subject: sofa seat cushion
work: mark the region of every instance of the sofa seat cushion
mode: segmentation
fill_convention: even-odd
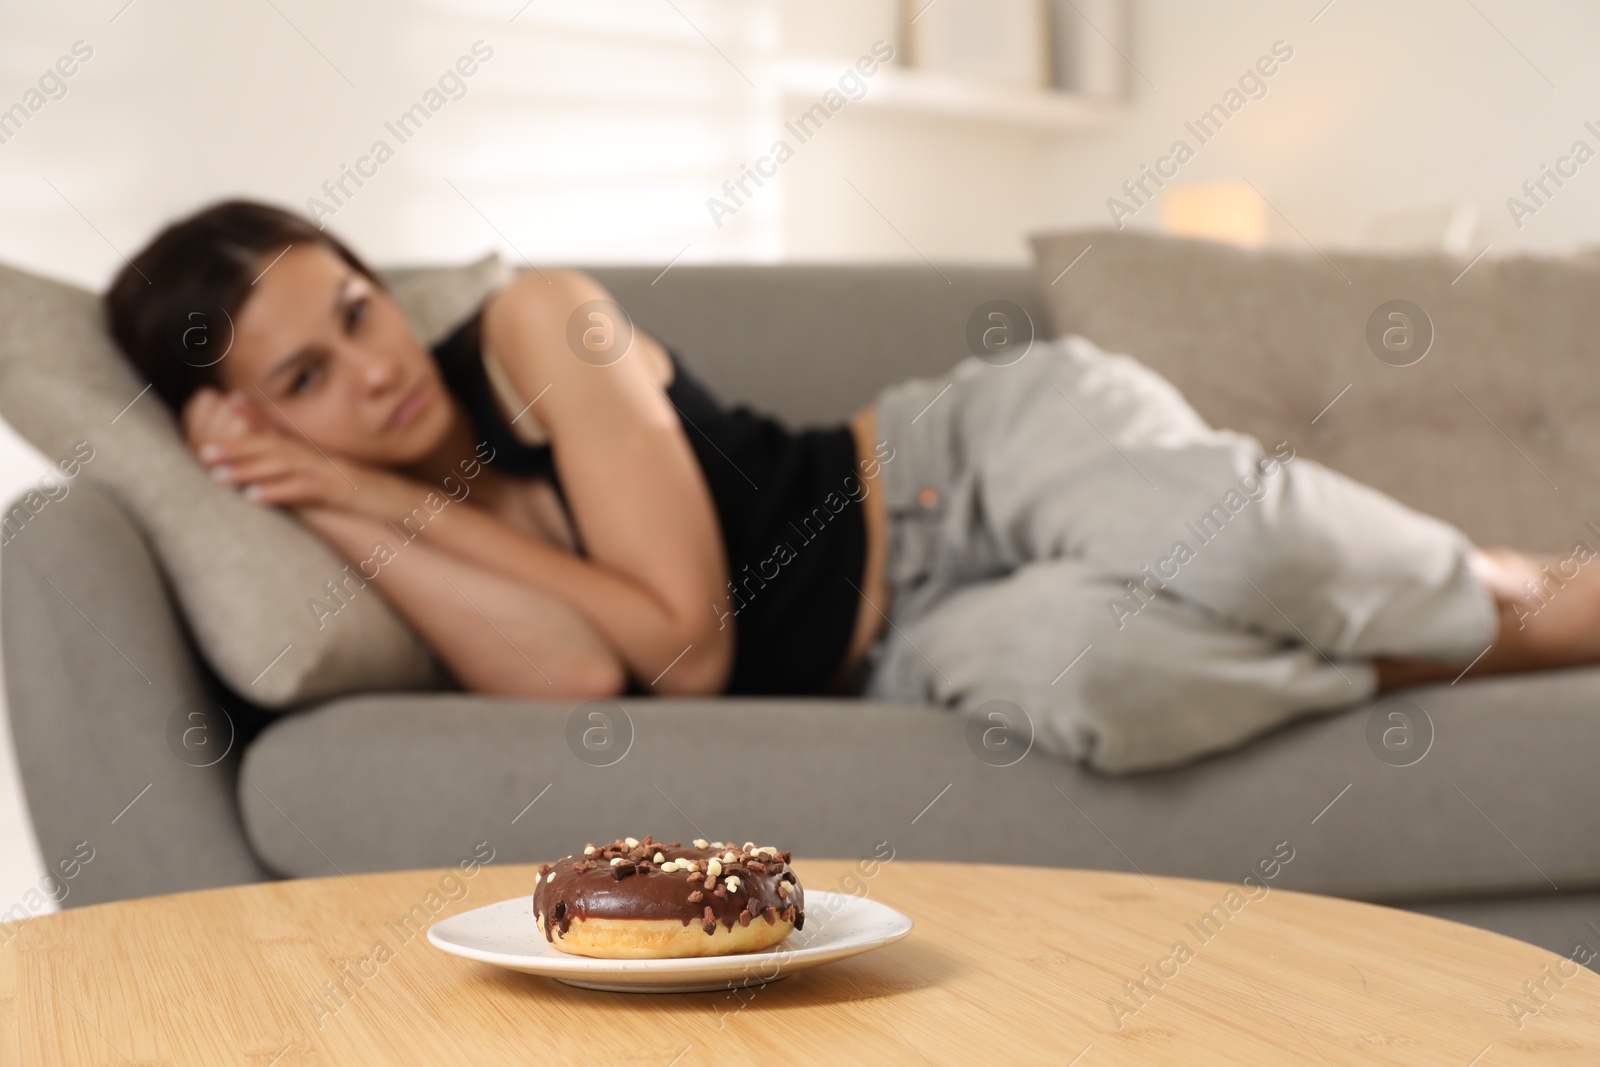
[[[1583,814],[1600,804],[1593,752],[1600,751],[1600,719],[1592,709],[1600,670],[1583,669],[1420,688],[1372,706],[1294,723],[1240,750],[1173,771],[1109,779],[1031,751],[1013,766],[994,767],[973,754],[964,718],[930,708],[851,701],[626,700],[581,706],[437,694],[384,694],[344,699],[273,722],[246,751],[239,801],[252,847],[269,867],[290,876],[448,865],[487,839],[501,862],[549,861],[590,842],[624,835],[769,841],[803,856],[882,857],[1076,866],[1238,881],[1277,852],[1289,853],[1272,885],[1387,902],[1504,894],[1529,895],[1600,888],[1600,857]],[[595,708],[608,709],[618,760],[605,767],[579,740]],[[1406,713],[1415,725],[1408,755],[1403,722],[1390,713]],[[1423,712],[1432,725],[1432,743],[1421,746]]]

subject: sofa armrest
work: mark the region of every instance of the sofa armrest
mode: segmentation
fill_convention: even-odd
[[[65,907],[272,878],[251,853],[242,832],[235,793],[239,753],[266,716],[225,692],[197,657],[149,547],[127,512],[102,488],[79,478],[65,497],[47,503],[35,514],[13,504],[0,535],[0,634],[11,729],[33,827],[46,867],[59,879],[50,892]]]

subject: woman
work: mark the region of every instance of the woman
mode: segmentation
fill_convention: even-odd
[[[529,271],[490,296],[471,319],[429,352],[372,272],[345,245],[296,216],[265,205],[233,200],[169,226],[124,269],[105,297],[112,336],[180,418],[188,442],[216,478],[264,506],[285,507],[351,561],[371,561],[375,545],[415,535],[389,553],[374,584],[467,690],[543,698],[589,698],[616,694],[849,693],[1024,713],[1043,748],[1115,773],[1169,765],[1233,744],[1297,715],[1348,705],[1398,687],[1460,675],[1591,662],[1600,652],[1600,593],[1588,574],[1557,578],[1542,557],[1473,547],[1460,532],[1280,447],[1270,455],[1250,436],[1210,429],[1154,371],[1074,336],[1043,344],[1009,367],[968,359],[941,378],[894,385],[840,426],[794,433],[746,409],[723,410],[694,380],[669,346],[633,327],[594,279],[575,271]],[[194,345],[192,323],[228,321],[232,340],[220,358]],[[441,485],[467,487],[441,508]]]

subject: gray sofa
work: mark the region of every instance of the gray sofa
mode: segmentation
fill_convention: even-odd
[[[618,700],[611,719],[628,737],[624,754],[599,759],[573,740],[592,708],[436,692],[370,693],[281,714],[258,709],[222,687],[198,656],[144,535],[111,495],[84,482],[0,553],[0,626],[12,728],[38,841],[50,864],[89,841],[95,856],[74,878],[68,906],[250,881],[447,865],[488,840],[499,863],[553,859],[585,841],[624,835],[772,840],[802,856],[873,857],[1077,866],[1238,881],[1284,842],[1294,849],[1275,886],[1396,904],[1495,929],[1568,955],[1581,939],[1600,945],[1600,851],[1595,842],[1600,671],[1574,670],[1422,688],[1383,703],[1295,723],[1241,748],[1174,771],[1111,779],[1032,753],[1005,767],[978,757],[963,717],[925,708],[848,700]],[[643,328],[669,340],[727,402],[749,401],[799,422],[839,419],[891,380],[943,371],[964,355],[967,315],[985,300],[1010,299],[1051,330],[1033,275],[1022,268],[945,267],[942,274],[921,266],[675,267],[657,282],[657,269],[594,268]],[[1375,739],[1395,711],[1417,718],[1422,708],[1433,725],[1427,756],[1408,765]],[[224,707],[209,723],[220,759],[200,767],[173,742],[182,707]]]

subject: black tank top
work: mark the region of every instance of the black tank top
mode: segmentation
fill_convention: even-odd
[[[708,602],[705,609],[735,628],[735,658],[727,694],[795,695],[824,693],[844,659],[854,627],[866,553],[865,522],[861,500],[866,488],[857,470],[854,437],[848,426],[794,431],[741,405],[725,409],[686,369],[674,348],[666,345],[675,373],[665,394],[675,407],[712,494],[727,557],[730,576],[726,616]],[[499,406],[483,360],[480,329],[481,309],[431,350],[447,386],[463,405],[480,438],[493,449],[488,465],[510,476],[547,478],[559,496],[562,492],[549,445],[530,445],[517,437]]]

